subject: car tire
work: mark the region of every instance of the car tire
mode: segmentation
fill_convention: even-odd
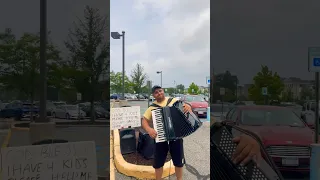
[[[70,118],[70,116],[67,112],[66,117],[66,119],[69,120]]]

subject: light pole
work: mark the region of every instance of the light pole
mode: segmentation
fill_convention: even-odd
[[[119,32],[111,32],[111,37],[114,39],[120,39],[122,36],[122,99],[124,99],[125,87],[125,78],[124,80],[125,74],[125,30],[124,32],[123,30],[121,35]]]
[[[37,122],[47,122],[46,102],[47,96],[47,79],[46,81],[47,75],[46,55],[47,45],[46,47],[47,39],[47,0],[40,0],[40,73],[41,83],[40,110],[40,118],[38,118]]]
[[[158,72],[156,73],[161,75],[161,88],[162,86],[162,71],[156,71]]]

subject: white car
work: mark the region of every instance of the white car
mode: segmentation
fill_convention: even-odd
[[[76,105],[60,105],[62,106],[57,106],[53,112],[52,111],[52,116],[55,118],[72,119],[84,119],[82,118],[86,117],[86,113],[84,111],[80,110],[78,106]]]

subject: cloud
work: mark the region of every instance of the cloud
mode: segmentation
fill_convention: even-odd
[[[160,77],[155,71],[163,71],[163,86],[173,86],[175,81],[179,84],[183,84],[186,86],[193,82],[199,85],[206,86],[206,76],[209,76],[210,50],[210,0],[179,0],[175,1],[167,0],[158,1],[142,0],[134,0],[132,4],[128,4],[123,0],[115,1],[111,2],[111,31],[117,30],[121,31],[126,29],[126,52],[125,56],[126,60],[126,74],[129,75],[131,71],[137,63],[142,64],[148,76],[153,82],[153,84],[160,84]],[[121,71],[120,67],[122,66],[121,59],[121,41],[111,40],[111,70]],[[118,3],[128,7],[122,8],[121,13],[119,9],[114,9]]]

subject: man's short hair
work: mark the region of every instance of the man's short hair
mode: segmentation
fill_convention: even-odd
[[[163,87],[156,85],[152,87],[152,95],[156,90],[161,89],[163,89],[161,88]]]

